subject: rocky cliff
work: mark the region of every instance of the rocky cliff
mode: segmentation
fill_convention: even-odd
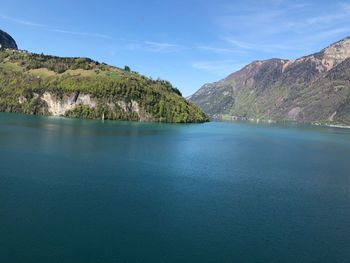
[[[235,119],[283,120],[305,122],[312,122],[350,124],[350,37],[337,42],[317,53],[294,60],[274,59],[263,61],[256,61],[248,65],[239,71],[218,82],[205,85],[189,98],[190,100],[200,106],[205,112],[213,117]]]
[[[10,35],[5,32],[1,30],[0,31],[0,49],[3,48],[13,49],[17,49],[17,45],[15,41]]]

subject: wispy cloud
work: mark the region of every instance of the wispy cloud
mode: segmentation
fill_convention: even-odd
[[[333,24],[331,23],[334,23],[345,20],[349,20],[350,12],[350,4],[339,3],[340,8],[337,11],[333,13],[333,12],[312,17],[306,19],[306,24],[314,25],[318,25],[319,26],[323,24],[325,24],[328,26]]]
[[[175,44],[161,42],[145,41],[144,43],[152,49],[153,51],[158,52],[173,52],[181,50],[185,49],[184,48],[183,46]]]
[[[235,60],[219,60],[215,61],[198,61],[194,62],[191,64],[193,68],[203,70],[209,72],[213,74],[219,75],[221,76],[229,74],[242,68],[245,64],[243,63],[239,63]]]
[[[311,4],[305,3],[289,4],[288,1],[269,1],[270,3],[260,2],[255,2],[255,4],[241,10],[236,7],[223,9],[221,15],[218,16],[216,20],[217,24],[224,30],[230,33],[233,31],[244,32],[248,35],[252,33],[259,35],[269,35],[283,32],[286,30],[291,30],[295,23],[294,19],[289,19],[292,14],[302,14]]]
[[[207,51],[218,54],[225,55],[236,53],[243,54],[245,53],[245,51],[237,49],[229,48],[216,47],[214,46],[200,45],[202,46],[197,46],[197,49],[204,51]]]
[[[11,17],[1,14],[0,15],[0,19],[6,20],[12,22],[23,25],[27,26],[38,27],[42,27],[46,28],[47,26],[42,24],[30,21],[24,20],[19,19]]]
[[[316,42],[327,39],[331,37],[333,37],[341,35],[348,33],[350,33],[350,29],[347,27],[342,27],[340,28],[331,29],[323,31],[322,31],[316,34],[308,36],[306,39],[309,41]]]
[[[339,2],[330,6],[310,4],[311,3],[293,3],[287,0],[283,1],[277,0],[269,0],[270,4],[265,7],[259,2],[242,10],[236,8],[225,12],[217,17],[216,21],[221,33],[220,38],[224,40],[233,47],[243,50],[266,53],[285,54],[306,51],[317,45],[317,41],[325,41],[328,39],[333,42],[335,38],[340,38],[350,33],[350,29],[348,26],[350,22],[350,3]]]
[[[343,11],[348,12],[350,12],[350,3],[347,3],[341,2],[339,3]]]
[[[73,35],[80,36],[97,38],[108,39],[112,39],[112,37],[107,35],[100,34],[87,32],[73,31],[51,27],[51,26],[35,22],[11,17],[1,14],[0,15],[0,19],[6,20],[14,23],[26,26],[41,28],[47,31]]]
[[[183,46],[171,43],[151,41],[147,41],[133,40],[121,38],[118,38],[117,41],[121,41],[126,43],[125,45],[128,50],[137,51],[159,53],[169,53],[178,52],[182,50],[187,49]],[[112,40],[113,38],[109,35],[87,32],[77,31],[73,31],[54,27],[40,23],[35,22],[16,18],[7,16],[7,15],[0,14],[0,19],[6,20],[14,23],[26,26],[40,28],[47,31],[78,36],[96,38]]]
[[[240,69],[245,65],[253,60],[274,57],[288,58],[290,59],[299,57],[316,51],[323,47],[325,43],[330,43],[350,33],[350,29],[348,26],[350,22],[350,3],[339,2],[328,7],[324,5],[319,6],[312,3],[297,1],[293,2],[290,0],[269,0],[263,2],[252,0],[247,0],[249,4],[243,5],[236,5],[226,2],[221,10],[215,10],[216,19],[215,19],[218,35],[215,45],[207,44],[197,45],[196,49],[202,52],[211,52],[210,58],[217,54],[217,59],[210,60],[196,61],[191,64],[193,68],[205,71],[217,75],[225,75]]]
[[[275,52],[279,50],[285,51],[286,50],[300,50],[302,49],[295,46],[281,43],[282,44],[266,44],[260,43],[256,44],[247,42],[240,41],[230,37],[224,37],[225,40],[231,44],[242,49],[269,52]]]
[[[127,49],[134,51],[150,52],[155,53],[172,53],[181,51],[187,48],[183,46],[176,44],[163,42],[145,41],[140,41],[134,40],[132,41],[126,45]]]
[[[101,34],[94,33],[80,32],[76,31],[72,31],[57,29],[49,29],[50,31],[55,32],[66,34],[69,34],[79,36],[93,37],[97,38],[110,39],[114,39],[110,36]]]

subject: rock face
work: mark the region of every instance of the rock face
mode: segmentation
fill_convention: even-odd
[[[14,39],[8,34],[5,32],[1,30],[0,31],[0,48],[16,49],[18,48],[16,43]]]
[[[287,120],[305,122],[316,122],[350,124],[350,37],[337,42],[317,53],[294,60],[272,59],[264,61],[256,61],[248,65],[239,71],[218,82],[205,85],[189,98],[198,105],[208,114],[216,118],[252,119],[269,120]]]
[[[54,116],[65,116],[76,109],[81,106],[85,106],[92,110],[97,108],[98,100],[89,94],[82,94],[78,92],[70,93],[59,96],[51,92],[45,91],[41,96],[37,95],[37,99],[39,99],[46,103],[49,115]],[[105,105],[112,111],[118,107],[126,114],[135,114],[140,121],[146,121],[152,119],[151,113],[149,114],[141,107],[137,101],[132,100],[129,102],[122,101],[112,102],[106,102]],[[27,101],[24,97],[19,97],[19,103],[23,104]]]
[[[47,104],[48,108],[48,112],[53,116],[65,116],[67,112],[74,110],[78,105],[83,105],[88,107],[92,109],[96,107],[96,102],[87,94],[74,93],[68,94],[64,94],[64,96],[60,98],[54,94],[50,92],[46,91],[40,98],[42,100]]]

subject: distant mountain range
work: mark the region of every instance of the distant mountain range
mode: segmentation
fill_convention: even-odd
[[[226,119],[292,121],[327,124],[350,124],[350,38],[349,37],[331,45],[317,53],[294,60],[274,59],[253,62],[237,72],[218,82],[205,85],[188,99],[200,106],[203,110],[213,118]]]
[[[130,70],[127,66],[123,69],[115,67],[86,58],[65,58],[40,54],[35,54],[17,49],[17,44],[11,36],[0,30],[0,112],[14,112],[32,114],[98,119],[149,121],[182,123],[207,121],[208,118],[199,107],[185,100],[178,89],[174,88],[168,81],[160,80],[153,80]]]

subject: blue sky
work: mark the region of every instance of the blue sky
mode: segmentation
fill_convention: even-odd
[[[20,48],[34,52],[64,56],[85,56],[120,67],[128,65],[134,70],[148,76],[169,80],[187,96],[192,94],[203,84],[221,79],[254,60],[277,57],[291,59],[315,52],[340,39],[350,35],[350,1],[299,1],[275,0],[259,1],[255,0],[235,1],[219,0],[215,1],[201,0],[173,1],[150,0],[146,1],[136,0],[120,1],[102,0],[98,1],[64,0],[57,1],[37,0],[2,0],[0,12],[0,28],[11,34],[16,40]]]

